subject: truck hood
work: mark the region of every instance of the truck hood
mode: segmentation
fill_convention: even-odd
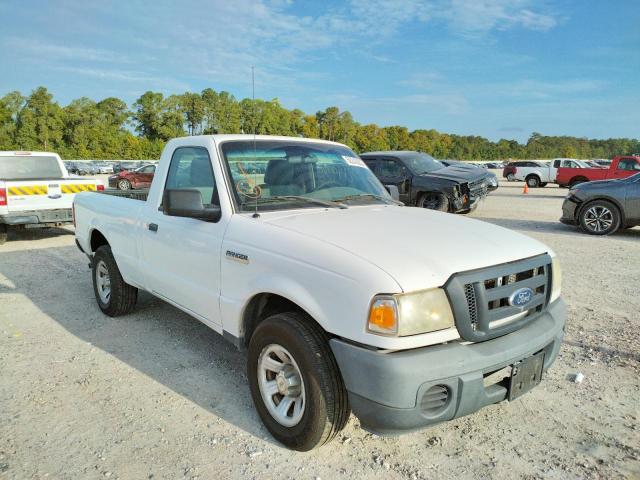
[[[271,213],[263,216],[265,222],[333,245],[349,252],[377,266],[392,276],[405,292],[442,286],[452,274],[530,257],[550,251],[544,244],[518,233],[486,222],[425,209],[394,206],[368,206],[337,209]]]
[[[433,178],[439,178],[461,182],[470,182],[482,179],[486,176],[486,172],[484,170],[476,168],[472,168],[465,166],[456,166],[452,165],[452,166],[447,167],[419,175],[420,177]]]

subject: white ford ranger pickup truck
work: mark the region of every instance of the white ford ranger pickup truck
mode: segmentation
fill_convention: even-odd
[[[103,313],[113,316],[130,313],[142,288],[198,319],[247,352],[247,370],[250,389],[259,416],[275,438],[293,450],[309,450],[334,438],[354,412],[365,429],[384,435],[417,429],[469,414],[489,404],[515,399],[537,385],[557,356],[563,336],[566,308],[560,297],[561,276],[557,258],[547,246],[525,236],[485,222],[419,208],[404,207],[392,198],[362,160],[345,145],[326,141],[281,137],[234,135],[190,136],[167,142],[146,200],[137,193],[135,198],[88,192],[77,195],[74,204],[77,246],[90,258],[96,300]]]

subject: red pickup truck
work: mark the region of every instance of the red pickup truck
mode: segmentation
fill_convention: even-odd
[[[584,168],[580,169],[570,168],[558,168],[555,183],[562,187],[572,187],[580,183],[591,181],[624,178],[635,174],[640,171],[640,156],[635,155],[631,156],[618,156],[613,158],[609,168]]]

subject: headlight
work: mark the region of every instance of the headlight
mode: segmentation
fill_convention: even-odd
[[[404,294],[375,296],[371,305],[367,329],[372,333],[391,336],[407,336],[431,332],[448,328],[454,327],[454,319],[449,302],[444,290],[437,288],[435,289],[415,292]]]
[[[558,258],[555,255],[552,259],[551,270],[552,268],[552,285],[551,296],[550,301],[552,302],[559,298],[561,291],[562,276],[561,269]]]

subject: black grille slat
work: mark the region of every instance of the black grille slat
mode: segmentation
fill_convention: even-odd
[[[527,259],[472,271],[459,273],[452,276],[444,287],[450,299],[454,313],[456,326],[463,339],[476,342],[487,340],[515,331],[534,319],[545,306],[548,300],[550,288],[551,259],[549,255],[545,254]],[[522,307],[508,305],[508,301],[512,294],[521,288],[531,288],[534,293],[532,300]]]
[[[534,291],[539,287],[546,285],[547,281],[545,276],[541,275],[500,287],[496,287],[487,291],[486,292],[486,298],[490,301],[508,297],[516,290],[527,287],[533,289]]]

